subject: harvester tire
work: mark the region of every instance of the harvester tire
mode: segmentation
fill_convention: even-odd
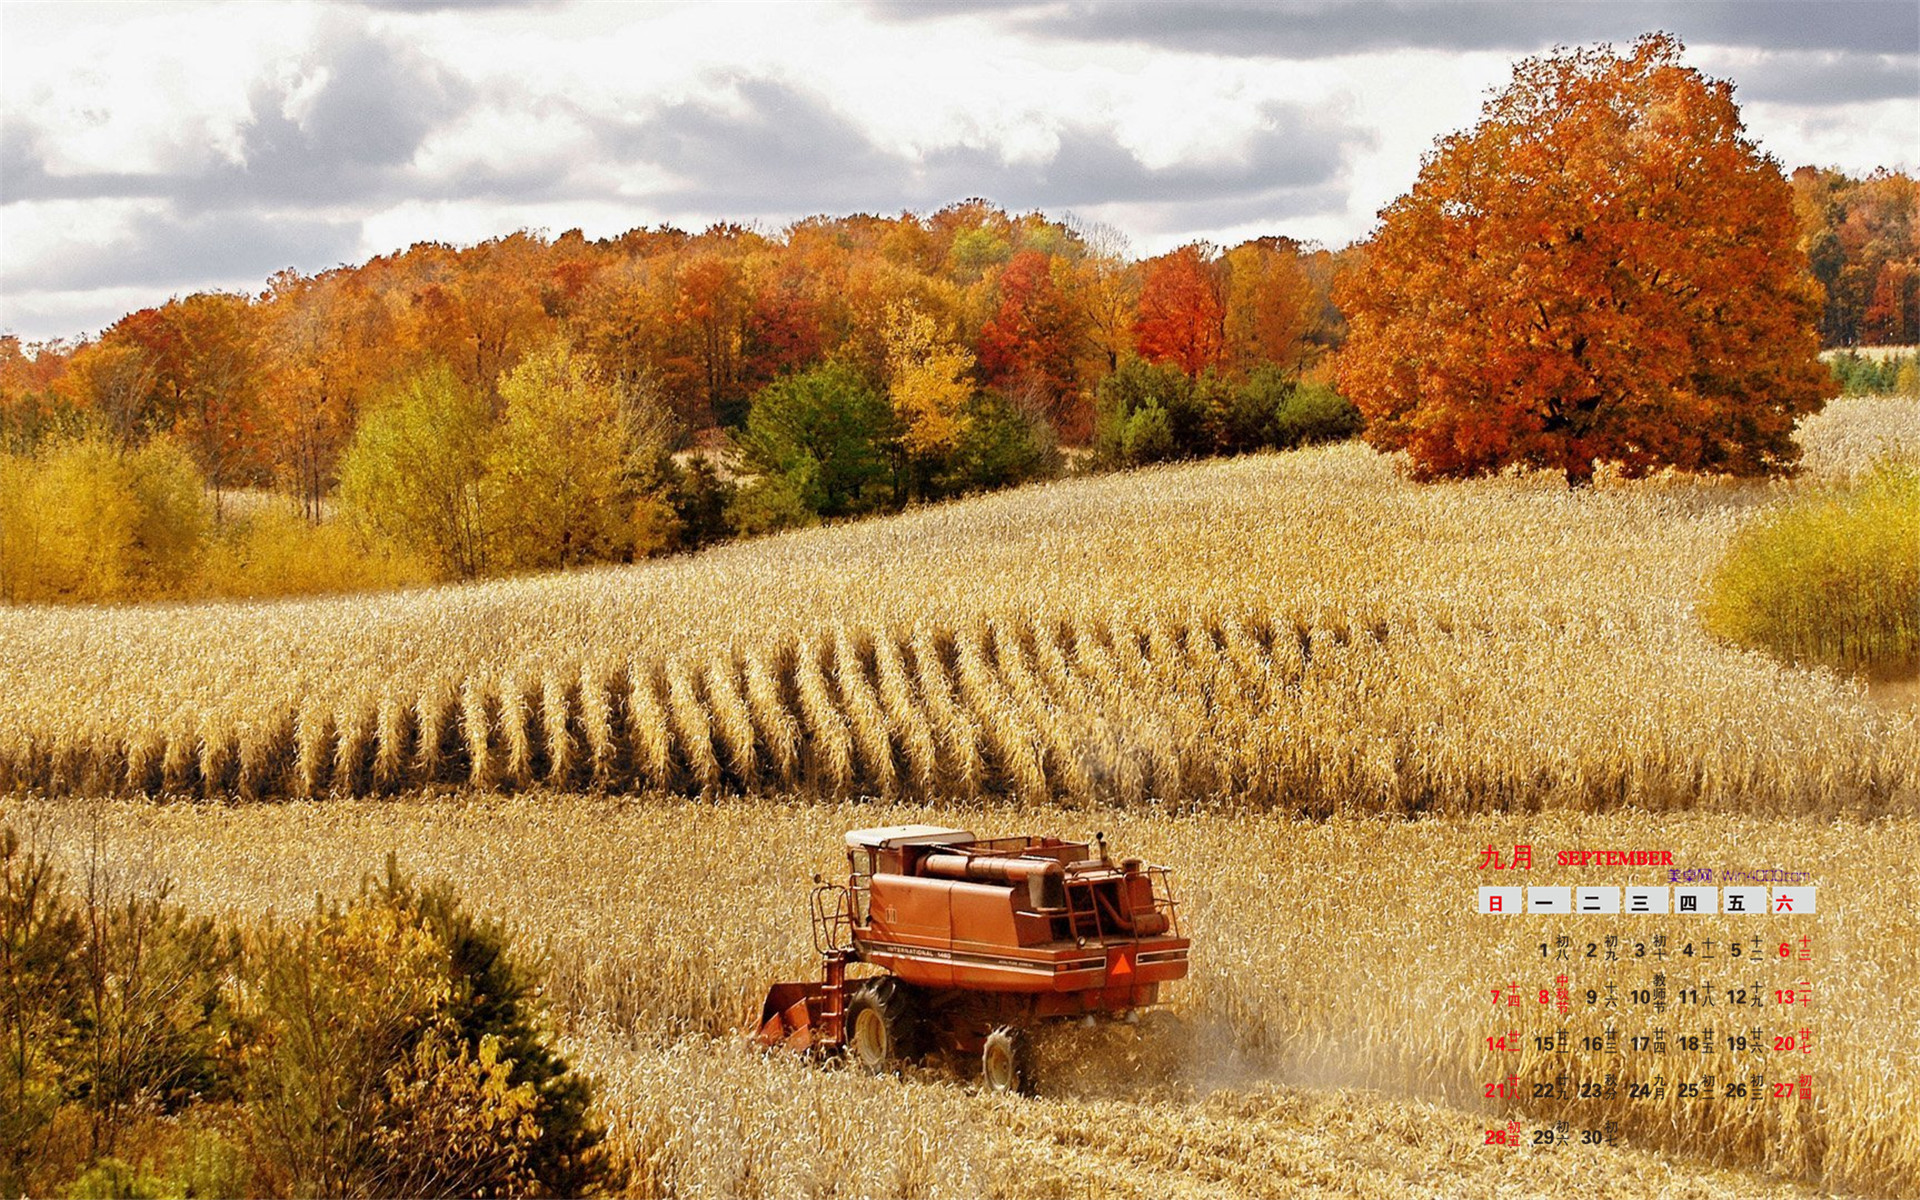
[[[1027,1095],[1032,1093],[1032,1077],[1028,1040],[1019,1028],[1001,1027],[988,1034],[982,1053],[982,1077],[985,1088],[990,1091]]]
[[[847,1008],[847,1053],[852,1062],[875,1074],[896,1071],[907,1060],[917,1055],[919,1046],[919,1022],[907,989],[890,977],[866,983],[855,993]]]

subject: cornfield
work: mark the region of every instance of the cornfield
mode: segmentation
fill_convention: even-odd
[[[1903,868],[1920,849],[1915,823],[1636,813],[1304,821],[1274,813],[1155,813],[1150,806],[1066,808],[981,801],[938,807],[535,794],[507,799],[464,792],[447,797],[232,807],[115,802],[14,804],[7,818],[39,830],[73,870],[99,836],[109,862],[173,880],[177,900],[208,913],[306,912],[315,893],[346,895],[397,846],[404,870],[449,880],[545,954],[548,1000],[566,1025],[568,1046],[599,1076],[610,1139],[638,1195],[1245,1195],[1282,1187],[1322,1195],[1586,1194],[1599,1170],[1615,1195],[1804,1195],[1780,1176],[1873,1195],[1913,1195],[1920,1184],[1920,1055],[1911,1040],[1920,988],[1910,947],[1920,884]],[[1041,1043],[1040,1098],[1025,1103],[975,1091],[972,1065],[937,1061],[892,1081],[749,1053],[737,1034],[767,983],[817,972],[803,904],[813,872],[845,871],[839,835],[849,827],[910,821],[1088,835],[1171,866],[1196,959],[1164,1022],[1053,1030]],[[1813,869],[1821,908],[1808,918],[1709,918],[1713,938],[1764,936],[1768,955],[1745,970],[1681,955],[1690,918],[1500,918],[1474,912],[1475,887],[1505,880],[1475,868],[1482,845],[1527,842],[1545,865],[1559,848],[1670,847],[1677,865]],[[1490,987],[1547,987],[1564,970],[1578,989],[1614,984],[1623,997],[1665,971],[1667,988],[1774,985],[1812,976],[1813,1009],[1670,1006],[1662,1016],[1576,1004],[1566,1017],[1490,1006]],[[1668,961],[1592,966],[1543,960],[1536,944],[1547,929],[1580,942],[1675,934]],[[1483,1147],[1483,1132],[1510,1120],[1583,1129],[1618,1122],[1621,1145],[1508,1151]],[[1811,1073],[1813,1099],[1680,1098],[1680,1080],[1789,1080]],[[1608,1025],[1671,1027],[1667,1052],[1620,1055],[1581,1048]],[[1812,1054],[1726,1050],[1722,1036],[1793,1031],[1813,1024]],[[1484,1087],[1507,1077],[1570,1080],[1573,1098],[1486,1100]],[[1578,882],[1666,882],[1643,869],[1595,871]],[[1775,940],[1810,938],[1811,963],[1775,961]],[[1670,1086],[1659,1099],[1629,1099],[1628,1087],[1661,1075]],[[1612,1073],[1617,1095],[1579,1100],[1576,1088]],[[1523,1050],[1495,1052],[1485,1038],[1517,1027]],[[1542,1052],[1532,1038],[1565,1031],[1569,1050]],[[1682,1047],[1710,1024],[1712,1051]]]
[[[1749,516],[1799,484],[1605,479],[1578,494],[1539,476],[1415,487],[1364,447],[1346,446],[1059,484],[631,568],[349,599],[126,609],[0,609],[0,818],[38,832],[74,871],[98,848],[114,870],[172,880],[174,898],[205,913],[305,912],[316,893],[344,897],[395,848],[405,870],[445,879],[539,950],[568,1049],[597,1074],[610,1141],[636,1195],[1540,1195],[1787,1196],[1815,1187],[1920,1195],[1914,859],[1920,852],[1920,717],[1848,678],[1716,644],[1694,614],[1703,578]],[[964,1065],[939,1062],[883,1081],[748,1053],[737,1034],[768,983],[817,970],[802,906],[811,877],[837,872],[843,830],[906,820],[1005,832],[1092,833],[1173,868],[1196,958],[1165,1023],[1062,1030],[1041,1041],[1042,1096],[1026,1102],[976,1092]],[[1678,866],[1813,869],[1822,908],[1792,925],[1816,947],[1813,1057],[1691,1047],[1787,1019],[1769,1008],[1685,1030],[1657,1057],[1585,1048],[1610,1022],[1600,1006],[1496,1014],[1488,988],[1550,986],[1534,920],[1476,915],[1479,848],[1670,847]],[[1914,405],[1864,398],[1836,403],[1804,429],[1810,477],[1843,480],[1879,456],[1920,457]],[[1629,1096],[1647,1079],[1776,1079],[1808,1063],[1811,1097]],[[1483,1149],[1482,1133],[1510,1121],[1617,1126],[1617,1145]],[[1486,1097],[1505,1076],[1565,1078],[1575,1096]],[[1628,918],[1554,919],[1575,944],[1634,933]],[[1655,988],[1654,968],[1623,960],[1576,985]],[[1658,987],[1719,986],[1733,977],[1672,961]],[[290,799],[274,805],[153,804],[126,794]],[[1636,871],[1580,883],[1666,883]],[[1515,1026],[1517,1051],[1487,1045]]]
[[[1075,802],[1231,802],[1308,814],[1637,807],[1814,812],[1911,812],[1920,794],[1920,728],[1841,676],[1795,670],[1714,644],[1693,616],[1701,579],[1739,523],[1778,487],[1668,478],[1574,492],[1537,476],[1421,488],[1362,446],[1342,447],[1061,484],[942,507],[896,520],[794,534],[663,564],[355,599],[83,611],[23,608],[0,611],[0,788],[63,794],[156,793],[252,798],[368,795],[442,783],[494,790],[552,787],[945,799],[1000,795]],[[1876,421],[1900,436],[1898,401],[1839,403],[1809,435],[1811,457],[1842,473]]]

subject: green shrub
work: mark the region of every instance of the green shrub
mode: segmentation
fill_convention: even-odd
[[[1893,354],[1881,356],[1871,356],[1849,350],[1827,356],[1828,367],[1846,395],[1920,394],[1920,367],[1915,367],[1918,356],[1911,354]]]
[[[956,447],[938,480],[939,490],[948,495],[1008,487],[1058,474],[1061,462],[1055,433],[1049,421],[999,392],[981,392],[972,397],[966,408],[963,429]]]
[[[1129,417],[1124,427],[1121,442],[1121,460],[1128,465],[1142,465],[1170,459],[1175,455],[1177,448],[1168,411],[1157,402],[1150,401]]]
[[[1920,664],[1920,467],[1886,460],[1853,486],[1806,494],[1761,515],[1739,533],[1710,581],[1700,613],[1711,632],[1738,644],[1764,648],[1792,662],[1879,673],[1911,670]]]
[[[1357,408],[1329,385],[1322,383],[1306,383],[1294,387],[1279,406],[1274,423],[1273,444],[1282,449],[1317,443],[1344,440],[1361,432],[1364,422]]]
[[[1170,457],[1177,426],[1171,414],[1193,410],[1193,382],[1177,366],[1130,359],[1101,381],[1097,391],[1093,447],[1098,458],[1109,466],[1131,465],[1142,460],[1130,457],[1127,452],[1128,430],[1138,413],[1150,407],[1160,410],[1160,415],[1136,427],[1135,443],[1161,448],[1159,433],[1149,431],[1149,424],[1166,430],[1167,447],[1158,457]]]

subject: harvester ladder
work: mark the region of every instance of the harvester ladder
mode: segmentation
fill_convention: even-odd
[[[1098,910],[1098,902],[1091,887],[1077,887],[1070,884],[1065,888],[1071,935],[1076,939],[1090,937],[1098,939],[1102,934]],[[1076,893],[1084,894],[1088,905],[1084,909],[1075,903]]]
[[[833,1045],[845,1044],[846,1036],[845,1020],[847,1007],[846,986],[847,951],[835,948],[823,954],[823,978],[820,1014],[824,1042]]]

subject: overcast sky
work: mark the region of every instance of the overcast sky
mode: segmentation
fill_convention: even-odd
[[[1625,43],[1651,28],[1680,34],[1694,66],[1734,82],[1751,135],[1788,168],[1810,162],[1855,172],[1920,166],[1920,5],[1913,0],[1677,0],[1605,3],[1285,0],[1275,3],[412,3],[40,4],[0,0],[0,328],[33,339],[95,332],[125,312],[205,288],[255,291],[278,268],[313,272],[428,240],[467,243],[524,228],[602,236],[664,222],[695,230],[721,219],[777,228],[810,213],[928,211],[969,196],[1112,224],[1149,254],[1201,237],[1227,243],[1270,232],[1339,245],[1367,235],[1377,210],[1408,187],[1434,138],[1472,124],[1488,91],[1507,82],[1513,60],[1560,44]]]

